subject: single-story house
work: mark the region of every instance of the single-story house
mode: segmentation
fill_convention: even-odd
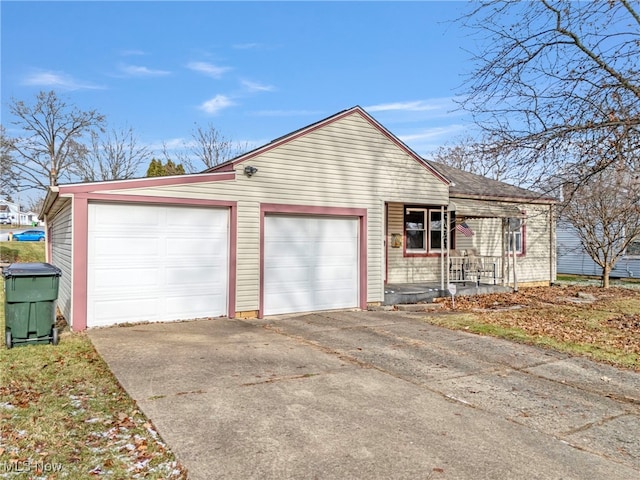
[[[289,134],[200,174],[63,185],[50,188],[43,209],[47,235],[47,260],[62,269],[58,306],[75,331],[122,322],[161,321],[221,316],[248,318],[277,314],[347,308],[364,309],[384,301],[385,283],[432,282],[443,287],[451,277],[448,248],[468,242],[489,254],[500,253],[506,217],[524,218],[518,267],[521,283],[549,284],[555,276],[553,202],[519,190],[519,196],[502,195],[498,192],[466,192],[450,178],[448,169],[424,160],[361,108],[356,106]],[[452,225],[464,218],[476,234],[462,239],[443,225]]]

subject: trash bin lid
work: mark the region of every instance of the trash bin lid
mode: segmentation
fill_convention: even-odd
[[[15,277],[36,276],[61,276],[62,272],[59,268],[47,263],[14,263],[3,269],[2,274],[5,278]]]

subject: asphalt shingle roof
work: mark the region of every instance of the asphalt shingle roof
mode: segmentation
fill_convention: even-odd
[[[453,183],[450,187],[450,196],[465,198],[470,197],[487,199],[506,200],[525,200],[535,202],[535,201],[548,203],[556,200],[538,192],[526,189],[465,171],[440,163],[430,160],[425,159],[424,162],[439,172]]]

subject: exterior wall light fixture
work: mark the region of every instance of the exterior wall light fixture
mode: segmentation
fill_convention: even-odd
[[[250,177],[255,174],[258,170],[257,168],[253,166],[248,165],[244,167],[244,174],[248,177]]]

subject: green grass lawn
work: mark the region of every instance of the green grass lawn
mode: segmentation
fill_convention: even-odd
[[[19,262],[23,263],[28,262],[43,262],[45,257],[45,242],[8,242],[2,241],[0,244],[0,263],[10,263]]]
[[[6,349],[4,343],[4,280],[0,277],[0,331],[3,335],[0,350],[0,478],[62,478],[81,479],[103,476],[116,479],[142,478],[149,479],[186,479],[186,471],[176,460],[151,423],[140,411],[135,403],[121,387],[86,335],[64,331],[58,346],[48,345],[29,345]],[[44,245],[32,242],[15,245],[17,257],[24,261],[44,261]]]

